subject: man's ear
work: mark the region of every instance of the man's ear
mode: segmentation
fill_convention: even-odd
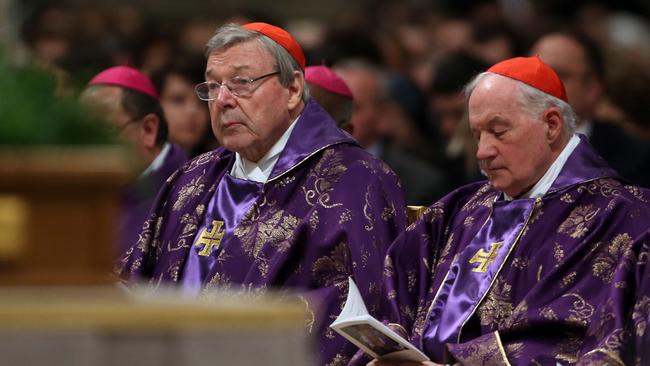
[[[142,123],[141,136],[142,140],[142,144],[147,148],[151,149],[156,146],[156,137],[157,137],[160,120],[159,120],[158,116],[153,113],[149,113],[143,118]]]
[[[304,77],[302,73],[298,71],[294,71],[294,78],[292,83],[288,86],[289,93],[289,97],[287,101],[288,105],[288,110],[292,111],[299,106],[302,101],[302,97],[305,86],[305,82]]]
[[[543,112],[543,120],[547,127],[546,132],[546,137],[548,145],[556,143],[562,135],[563,131],[565,127],[565,122],[562,114],[560,110],[556,107],[551,107]]]

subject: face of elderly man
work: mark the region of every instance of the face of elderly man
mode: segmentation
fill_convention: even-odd
[[[237,152],[250,161],[256,162],[267,152],[282,135],[296,116],[295,111],[300,104],[303,85],[299,76],[288,87],[282,86],[277,74],[256,81],[254,91],[249,96],[236,96],[225,87],[221,87],[215,100],[209,101],[209,106],[213,131],[222,146],[232,151]],[[209,55],[206,68],[206,80],[221,83],[236,77],[252,79],[278,71],[272,56],[258,41],[252,40],[221,50],[216,50]]]
[[[494,188],[514,197],[526,192],[540,179],[556,157],[560,141],[563,122],[558,109],[553,107],[547,108],[537,119],[523,108],[519,96],[520,92],[515,81],[497,76],[487,76],[476,86],[469,99],[469,115],[470,127],[478,145],[477,157],[481,167],[487,174],[490,182]]]

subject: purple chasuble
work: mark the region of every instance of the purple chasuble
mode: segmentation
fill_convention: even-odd
[[[598,155],[583,137],[546,194],[537,200],[524,199],[507,202],[497,200],[503,195],[484,181],[460,187],[429,207],[421,218],[396,239],[389,250],[384,267],[384,300],[379,317],[383,321],[401,324],[409,335],[409,340],[424,351],[434,362],[467,365],[650,365],[650,265],[650,193],[646,190],[625,183]]]
[[[328,326],[340,311],[347,294],[348,277],[353,276],[370,311],[374,313],[379,309],[382,264],[389,245],[406,226],[405,203],[398,178],[388,166],[359,147],[352,137],[338,128],[330,116],[312,99],[305,106],[267,182],[263,184],[233,178],[229,173],[236,155],[222,148],[196,157],[176,172],[161,189],[149,218],[143,225],[138,241],[117,264],[116,273],[129,284],[141,283],[155,287],[163,284],[180,286],[189,294],[212,296],[215,288],[245,293],[261,293],[270,288],[296,292],[304,299],[312,316],[306,324],[307,330],[316,338],[319,365],[344,365],[358,349],[354,345],[334,333]]]

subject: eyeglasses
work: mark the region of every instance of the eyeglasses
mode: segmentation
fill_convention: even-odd
[[[214,81],[208,81],[196,85],[195,90],[199,98],[204,101],[210,101],[216,99],[220,90],[224,85],[234,96],[241,97],[246,97],[251,95],[257,88],[261,84],[255,84],[257,81],[279,74],[280,70],[254,78],[249,78],[237,76],[225,81],[221,83]]]

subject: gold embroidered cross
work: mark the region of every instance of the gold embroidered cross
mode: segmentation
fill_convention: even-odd
[[[224,234],[224,230],[221,229],[224,223],[223,221],[213,220],[212,224],[212,228],[209,232],[205,227],[195,245],[196,246],[204,245],[203,249],[197,253],[200,255],[203,256],[208,256],[211,254],[213,247],[218,248],[220,244]]]
[[[469,261],[469,263],[479,263],[480,265],[472,270],[475,272],[485,272],[490,264],[495,261],[498,251],[503,242],[504,241],[492,243],[489,252],[485,252],[482,248],[477,251],[474,255]]]

